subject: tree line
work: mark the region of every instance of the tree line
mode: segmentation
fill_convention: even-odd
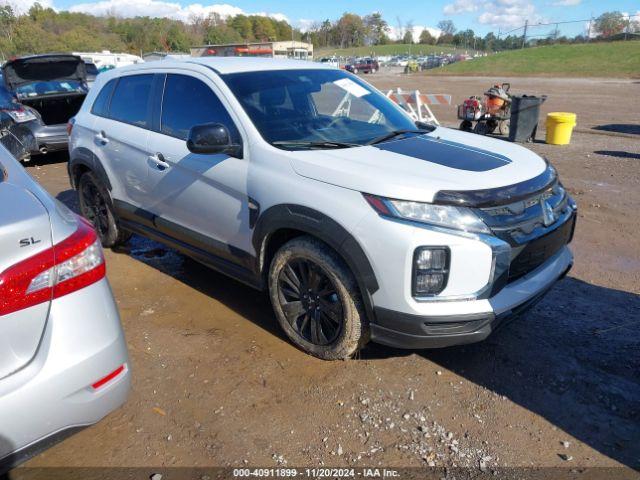
[[[258,15],[238,15],[225,19],[216,14],[198,17],[194,16],[187,22],[165,18],[138,17],[132,18],[121,18],[116,15],[97,16],[81,13],[54,10],[36,3],[25,13],[18,16],[10,5],[0,6],[0,55],[6,59],[15,55],[73,51],[97,51],[106,50],[139,54],[153,51],[174,52],[188,52],[193,45],[259,41],[289,40],[301,37],[301,33],[293,28],[285,21]]]
[[[165,18],[138,17],[122,18],[116,15],[94,16],[89,14],[54,10],[35,3],[27,12],[18,15],[8,3],[0,7],[0,55],[5,59],[15,55],[70,51],[95,51],[108,50],[140,54],[153,51],[188,52],[190,47],[195,45],[262,41],[303,40],[313,43],[315,47],[346,48],[394,43],[414,43],[414,27],[411,21],[404,23],[397,19],[396,34],[392,41],[390,24],[378,13],[362,16],[347,12],[334,22],[328,19],[314,24],[304,32],[292,27],[288,22],[261,15],[240,15],[224,18],[215,13],[207,16],[194,16],[186,22]],[[426,28],[419,34],[418,43],[452,45],[471,50],[497,51],[522,47],[523,39],[521,35],[498,36],[492,32],[480,37],[472,29],[458,30],[451,20],[444,20],[436,24],[441,35],[435,36]],[[604,38],[617,38],[622,34],[640,32],[640,25],[619,12],[608,12],[597,18],[593,24],[593,32]],[[587,41],[585,36],[567,37],[552,35],[547,38],[537,39],[526,43],[561,43]]]
[[[525,46],[544,45],[558,43],[578,43],[590,41],[617,40],[623,38],[640,38],[640,16],[630,17],[618,11],[604,13],[591,22],[590,32],[573,36],[563,36],[557,28],[545,36],[538,35],[525,37],[523,28],[517,33],[502,35],[490,32],[483,36],[478,35],[471,29],[458,30],[451,20],[443,20],[437,23],[438,35],[434,35],[430,29],[423,29],[415,39],[415,29],[412,21],[404,23],[398,18],[393,26],[395,41],[390,38],[392,27],[378,12],[363,17],[348,12],[334,22],[327,20],[313,24],[307,33],[315,46],[330,48],[348,48],[395,43],[408,44],[416,43],[431,45],[451,45],[469,50],[497,51],[521,48]]]

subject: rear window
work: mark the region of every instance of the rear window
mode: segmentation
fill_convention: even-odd
[[[91,75],[95,75],[97,76],[99,72],[96,65],[92,63],[85,63],[86,70],[87,74]]]
[[[91,112],[96,115],[107,117],[109,113],[109,102],[116,82],[115,78],[114,80],[111,80],[102,88],[93,104]]]
[[[109,111],[109,117],[113,119],[145,128],[149,127],[148,122],[149,114],[150,95],[153,78],[153,74],[143,74],[120,77],[111,99]]]
[[[25,85],[21,85],[15,88],[16,94],[20,99],[38,96],[53,95],[69,93],[86,93],[86,87],[80,81],[74,80],[53,80],[49,81],[34,81]]]

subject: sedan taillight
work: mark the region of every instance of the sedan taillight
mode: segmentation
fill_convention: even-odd
[[[66,126],[67,135],[70,137],[75,123],[75,117],[74,119],[73,117],[69,119]]]
[[[14,109],[1,109],[1,111],[5,113],[11,117],[16,123],[22,123],[31,121],[37,119],[36,115],[31,111],[27,109],[23,108],[16,108]]]
[[[105,263],[101,245],[96,233],[91,225],[85,219],[79,219],[78,229],[69,237],[50,248],[16,264],[0,274],[0,316],[30,307],[68,294],[83,288],[102,279],[106,273]]]

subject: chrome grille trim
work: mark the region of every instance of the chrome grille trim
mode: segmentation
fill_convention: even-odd
[[[572,203],[566,191],[559,182],[555,182],[549,188],[542,192],[522,200],[501,206],[480,208],[475,210],[491,230],[500,238],[509,242],[512,246],[524,244],[552,230],[564,222],[572,210]]]

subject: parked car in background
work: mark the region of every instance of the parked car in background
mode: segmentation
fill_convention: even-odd
[[[320,63],[322,63],[331,66],[335,68],[340,68],[340,63],[338,58],[336,57],[324,57],[320,59]]]
[[[86,62],[85,61],[86,73],[86,81],[89,88],[92,86],[98,74],[100,73],[97,67],[94,63]]]
[[[0,287],[0,478],[3,472],[77,429],[95,423],[125,402],[130,388],[129,360],[118,311],[105,275],[105,261],[99,239],[92,226],[49,195],[4,148],[0,147]]]
[[[268,291],[277,320],[292,342],[304,351],[325,359],[346,359],[370,340],[398,347],[418,348],[437,347],[482,341],[505,320],[535,304],[571,267],[573,259],[569,246],[576,219],[576,206],[558,179],[555,169],[538,155],[516,144],[415,122],[391,100],[355,75],[314,62],[235,57],[200,57],[187,62],[165,61],[127,67],[100,75],[72,126],[68,170],[82,213],[94,223],[105,246],[121,245],[132,231],[164,243],[256,289]]]
[[[37,113],[17,102],[15,98],[6,88],[2,80],[2,75],[0,75],[0,142],[14,157],[20,161],[29,161],[32,150],[37,150],[35,139],[33,132],[29,125],[32,122],[38,122],[38,118]]]
[[[25,115],[33,115],[37,118],[22,122],[24,126],[30,129],[36,139],[30,154],[45,153],[56,150],[63,150],[67,148],[68,140],[67,123],[78,111],[88,91],[85,63],[77,56],[62,54],[46,54],[19,58],[7,61],[2,67],[2,74],[5,87],[14,98],[24,107]]]
[[[379,65],[376,59],[368,58],[364,58],[362,59],[357,59],[352,63],[345,65],[345,69],[350,72],[355,74],[360,73],[374,73],[379,70]]]

